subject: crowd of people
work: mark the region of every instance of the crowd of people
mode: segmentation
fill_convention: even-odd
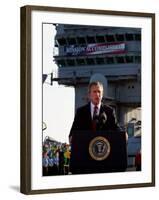
[[[48,137],[44,140],[43,145],[43,153],[42,157],[43,171],[43,176],[56,175],[65,175],[69,173],[69,167],[71,151],[70,146],[69,144],[59,142],[52,140],[48,139],[50,138]]]

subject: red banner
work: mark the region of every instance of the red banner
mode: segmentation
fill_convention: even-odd
[[[73,56],[78,55],[91,55],[107,53],[121,53],[125,51],[125,43],[106,43],[98,44],[100,43],[96,44],[98,43],[94,44],[82,45],[81,46],[75,45],[66,46],[65,49],[66,54],[69,55]]]

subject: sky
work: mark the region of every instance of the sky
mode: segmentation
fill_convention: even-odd
[[[48,75],[47,79],[43,85],[43,122],[45,122],[47,127],[47,129],[43,131],[43,138],[44,140],[46,136],[48,136],[60,142],[64,142],[68,143],[68,137],[71,126],[73,121],[74,116],[75,98],[75,94],[74,89],[75,88],[62,86],[55,82],[52,84],[54,85],[50,85],[50,75]],[[43,74],[51,74],[49,73],[53,72],[54,76],[58,76],[58,66],[54,63],[53,58],[54,45],[55,27],[51,24],[43,24]]]

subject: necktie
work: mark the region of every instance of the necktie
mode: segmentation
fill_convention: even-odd
[[[96,106],[94,106],[93,119],[94,120],[96,120],[97,116],[98,107]]]
[[[92,123],[92,130],[95,131],[96,131],[97,125],[97,115],[98,107],[96,106],[94,106],[93,118]]]

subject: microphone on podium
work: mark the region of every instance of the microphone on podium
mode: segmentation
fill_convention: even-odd
[[[103,112],[104,113],[100,114],[98,121],[100,129],[101,127],[102,129],[102,126],[106,123],[107,119],[107,115]]]
[[[99,120],[101,123],[106,123],[107,119],[107,116],[104,112],[100,115]]]

